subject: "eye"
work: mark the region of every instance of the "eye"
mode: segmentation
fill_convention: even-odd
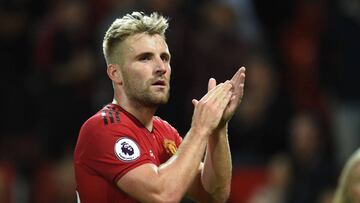
[[[170,60],[170,55],[166,54],[162,54],[161,57],[162,61],[167,62],[171,61]]]
[[[147,61],[151,60],[151,54],[146,53],[141,55],[138,57],[139,62],[140,61]]]

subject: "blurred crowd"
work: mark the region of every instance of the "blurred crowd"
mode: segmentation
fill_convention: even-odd
[[[189,128],[193,109],[191,99],[200,97],[206,93],[208,78],[213,77],[220,81],[226,80],[241,66],[246,66],[247,74],[244,99],[229,126],[229,135],[234,169],[232,193],[229,202],[238,203],[327,203],[331,202],[341,169],[348,158],[360,145],[360,0],[275,0],[271,1],[249,0],[90,0],[2,0],[0,4],[0,53],[2,68],[0,76],[1,104],[4,114],[0,131],[0,203],[75,203],[75,186],[72,162],[72,155],[79,130],[83,122],[107,103],[111,102],[113,94],[111,84],[106,75],[106,66],[102,51],[102,39],[107,28],[114,19],[132,11],[157,12],[169,17],[170,27],[167,33],[167,40],[172,56],[172,74],[171,97],[169,103],[159,109],[158,115],[173,125],[183,136]]]

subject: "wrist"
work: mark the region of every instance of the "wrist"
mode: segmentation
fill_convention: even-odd
[[[214,131],[214,134],[225,134],[223,133],[227,134],[228,126],[228,122],[223,120],[222,120]]]
[[[228,121],[224,120],[221,120],[219,123],[219,124],[216,129],[219,130],[227,130],[228,126]]]
[[[196,137],[204,137],[206,138],[210,136],[210,134],[212,134],[211,130],[203,127],[196,127],[192,126],[189,131],[192,134],[196,135]]]

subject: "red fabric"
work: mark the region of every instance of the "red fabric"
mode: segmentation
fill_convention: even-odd
[[[232,176],[231,194],[229,199],[229,203],[246,203],[255,190],[266,182],[266,172],[265,168],[261,167],[247,167],[245,168],[234,168],[233,177]]]
[[[181,138],[176,130],[166,122],[157,117],[153,118],[153,131],[149,132],[137,119],[120,107],[113,104],[109,104],[88,120],[81,128],[74,154],[75,170],[75,174],[77,185],[77,189],[82,203],[96,203],[100,202],[104,203],[117,202],[137,202],[127,195],[116,186],[116,182],[129,171],[140,165],[147,163],[151,163],[158,166],[168,160],[170,156],[163,147],[163,143],[165,139],[174,141],[178,147],[181,142]],[[138,148],[141,154],[137,157],[133,152],[131,158],[136,158],[133,160],[123,160],[120,155],[126,153],[126,151],[116,151],[115,147],[118,142],[124,141],[137,143],[132,145],[132,149]]]
[[[10,203],[14,201],[13,198],[13,192],[14,194],[13,188],[16,177],[16,173],[15,169],[11,164],[4,162],[0,162],[0,202],[5,203]]]

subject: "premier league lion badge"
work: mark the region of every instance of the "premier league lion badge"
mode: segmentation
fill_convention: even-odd
[[[140,150],[136,142],[129,138],[125,137],[118,139],[115,145],[115,146],[114,150],[117,157],[119,159],[123,161],[132,161],[137,159],[140,155]]]

